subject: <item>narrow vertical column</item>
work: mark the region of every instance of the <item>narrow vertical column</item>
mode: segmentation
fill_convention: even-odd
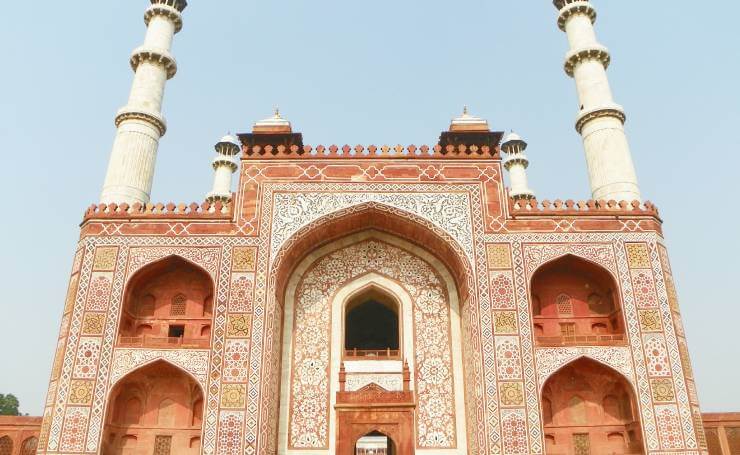
[[[509,155],[503,165],[509,173],[511,188],[510,194],[513,199],[533,199],[535,196],[533,191],[529,188],[526,170],[529,164],[529,160],[524,153],[527,147],[527,143],[518,135],[512,132],[505,138],[501,147],[503,152]]]
[[[575,80],[580,102],[580,110],[576,123],[576,129],[583,138],[590,179],[592,194],[594,199],[634,201],[641,198],[630,150],[624,129],[625,115],[623,108],[614,102],[606,73],[610,60],[609,50],[597,41],[593,25],[596,19],[596,11],[588,0],[554,0],[554,4],[559,11],[558,26],[567,34],[570,50],[566,57],[565,72]]]
[[[101,203],[147,203],[150,197],[159,140],[166,132],[166,123],[161,113],[162,103],[166,81],[175,75],[177,68],[175,60],[170,52],[174,35],[182,29],[182,12],[187,6],[186,0],[151,0],[151,5],[147,10],[144,17],[148,29],[143,45],[134,50],[130,58],[130,63],[135,73],[127,105],[118,111],[115,121],[117,131],[101,196]]]
[[[227,202],[231,200],[232,196],[231,186],[232,182],[232,175],[236,170],[238,166],[234,158],[239,152],[240,146],[237,139],[230,135],[226,135],[214,146],[217,154],[212,163],[214,171],[214,181],[212,191],[207,194],[207,201],[212,202],[218,201]]]

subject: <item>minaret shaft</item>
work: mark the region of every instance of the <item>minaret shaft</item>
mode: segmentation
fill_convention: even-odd
[[[566,60],[565,69],[567,74],[574,78],[578,94],[580,107],[576,128],[583,139],[593,199],[601,200],[641,200],[636,174],[624,128],[625,115],[622,107],[615,103],[606,72],[610,59],[608,50],[598,42],[593,26],[596,16],[593,6],[586,0],[555,0],[555,5],[560,9],[559,26],[567,35],[570,47]]]
[[[170,52],[174,36],[182,27],[181,11],[186,7],[183,1],[152,0],[152,4],[146,11],[147,32],[142,46],[134,50],[131,56],[131,65],[135,72],[127,105],[120,110],[116,118],[117,131],[101,196],[101,203],[149,203],[159,141],[166,131],[166,124],[161,112],[166,82],[176,74],[176,63]]]

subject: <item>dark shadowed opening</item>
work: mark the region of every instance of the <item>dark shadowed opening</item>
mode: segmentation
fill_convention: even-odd
[[[348,351],[353,349],[364,350],[381,350],[386,349],[399,350],[399,329],[398,316],[396,312],[382,303],[375,300],[368,300],[352,308],[348,309],[346,317],[346,326],[345,347]]]

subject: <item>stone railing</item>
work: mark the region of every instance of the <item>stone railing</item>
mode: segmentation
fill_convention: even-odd
[[[565,201],[557,200],[553,202],[546,200],[540,202],[535,199],[517,199],[509,198],[509,211],[514,217],[521,216],[577,216],[600,215],[613,217],[624,216],[646,216],[659,218],[658,208],[649,201],[642,203],[636,201],[629,202],[625,201],[618,202],[613,200],[608,201],[600,200],[577,201],[569,200]]]
[[[220,201],[203,203],[179,204],[170,203],[144,204],[136,203],[132,205],[126,204],[92,204],[84,214],[84,221],[95,219],[125,219],[178,218],[213,219],[230,219],[233,211],[233,196],[231,202],[225,203]]]
[[[400,359],[400,350],[387,348],[389,349],[370,350],[358,349],[346,349],[344,357],[349,360],[389,360]]]
[[[264,146],[243,147],[243,158],[248,159],[363,159],[437,159],[441,158],[454,159],[500,159],[500,152],[499,147],[492,148],[488,146],[464,145],[431,146],[424,145],[418,147],[414,145],[404,146],[400,145],[392,146],[383,145],[379,147],[372,145],[367,147],[359,145],[353,147],[346,145],[340,147],[333,145],[326,147],[322,145],[314,147],[309,145],[275,146],[268,145]]]
[[[584,335],[562,336],[536,336],[536,341],[538,346],[556,347],[557,346],[600,346],[623,345],[627,343],[624,334],[606,334],[604,335]]]
[[[194,338],[172,337],[161,337],[145,335],[134,337],[120,336],[118,339],[118,346],[125,347],[148,347],[171,348],[208,348],[210,344],[209,338]]]

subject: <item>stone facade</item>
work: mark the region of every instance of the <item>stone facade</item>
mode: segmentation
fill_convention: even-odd
[[[307,146],[280,113],[256,124],[252,133],[224,137],[216,148],[214,187],[204,204],[148,204],[158,141],[165,129],[160,106],[165,82],[177,69],[169,51],[187,1],[153,0],[145,18],[149,29],[144,46],[134,52],[131,63],[136,73],[128,106],[116,118],[119,127],[101,203],[86,210],[73,262],[38,443],[39,454],[346,454],[385,442],[399,454],[589,454],[593,453],[704,454],[707,446],[673,278],[657,209],[640,198],[624,130],[622,108],[613,103],[605,72],[610,56],[593,35],[594,8],[586,0],[555,0],[561,26],[572,43],[565,70],[575,78],[582,106],[577,127],[584,139],[594,198],[615,200],[537,202],[527,184],[523,139],[490,130],[487,122],[464,112],[434,146]],[[367,304],[393,314],[394,346],[355,348],[347,345],[350,311]],[[506,189],[502,173],[508,167],[517,188]],[[230,193],[231,173],[238,169],[238,190]]]
[[[202,453],[304,453],[331,453],[337,363],[332,364],[332,300],[349,282],[372,273],[381,278],[369,280],[381,287],[397,286],[409,301],[410,326],[408,358],[416,401],[416,452],[444,449],[444,453],[544,453],[547,431],[542,422],[541,396],[548,379],[578,359],[588,358],[618,374],[632,390],[645,453],[706,453],[698,402],[660,220],[654,206],[631,204],[513,201],[504,186],[499,148],[455,147],[359,148],[339,147],[245,148],[242,155],[238,192],[226,206],[97,205],[87,211],[74,261],[40,439],[40,453],[98,453],[104,440],[111,393],[118,381],[154,361],[168,362],[188,374],[203,390]],[[175,256],[203,272],[214,286],[208,346],[134,346],[121,344],[120,333],[129,284],[143,271]],[[615,282],[614,304],[622,310],[623,337],[615,342],[564,341],[559,345],[538,343],[532,307],[532,278],[539,269],[562,258],[576,258],[603,272]],[[366,383],[382,383],[391,390],[394,379],[369,379]],[[317,401],[309,406],[301,396]]]

